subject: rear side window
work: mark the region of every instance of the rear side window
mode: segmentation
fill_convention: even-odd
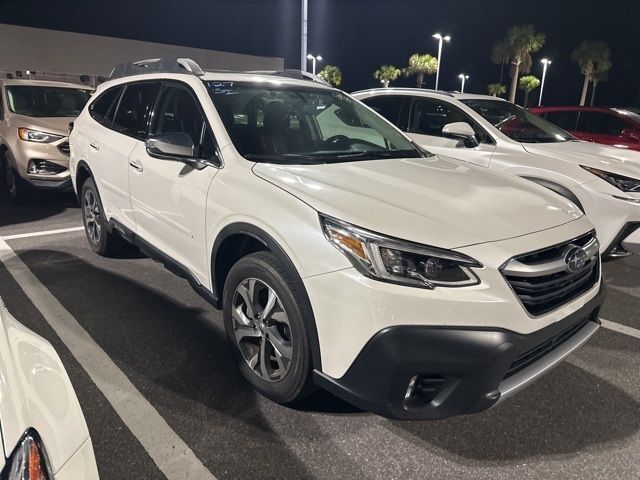
[[[147,125],[147,120],[157,92],[159,84],[154,82],[144,82],[146,83],[127,84],[119,102],[113,123],[113,129],[124,134],[141,140],[146,137]]]
[[[122,86],[118,86],[110,89],[100,95],[89,107],[89,112],[93,119],[104,125],[112,126],[111,125],[118,99],[122,90]]]
[[[386,96],[377,96],[366,98],[361,101],[395,125],[405,130],[406,125],[400,125],[405,122],[401,122],[401,112],[403,109],[403,103],[406,97],[394,95],[390,95]]]
[[[587,124],[587,130],[591,133],[603,135],[620,136],[623,130],[631,127],[626,121],[612,114],[592,111],[589,111],[587,117],[588,117]]]
[[[554,124],[567,131],[576,131],[577,127],[578,117],[578,111],[548,111],[544,116],[544,118]]]

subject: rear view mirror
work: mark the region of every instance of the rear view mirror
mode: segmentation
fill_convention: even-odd
[[[193,159],[195,154],[195,146],[193,140],[187,133],[181,132],[172,132],[154,136],[147,139],[145,143],[147,153],[151,156],[164,159],[175,159],[180,160]]]
[[[470,148],[474,148],[478,146],[478,142],[473,129],[467,122],[455,122],[445,125],[442,129],[443,136],[453,139],[460,140],[464,142],[465,147]]]

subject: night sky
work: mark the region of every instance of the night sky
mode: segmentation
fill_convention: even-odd
[[[569,58],[570,52],[581,40],[605,40],[611,46],[614,65],[609,74],[609,80],[598,87],[597,104],[640,106],[640,0],[510,0],[386,0],[309,0],[309,51],[323,56],[327,63],[338,65],[344,73],[343,88],[348,91],[378,86],[371,73],[380,65],[390,63],[402,68],[414,52],[437,54],[437,41],[430,36],[436,32],[452,35],[453,41],[444,48],[440,85],[443,89],[459,89],[457,74],[464,72],[471,76],[464,90],[486,94],[486,84],[498,81],[501,69],[490,62],[491,45],[504,35],[508,26],[531,23],[547,35],[546,45],[534,58],[533,74],[541,78],[541,57],[552,58],[545,86],[545,104],[574,104],[578,102],[582,79],[578,68]],[[288,68],[299,68],[300,0],[147,0],[102,2],[61,0],[0,0],[0,22],[251,54],[284,57]],[[413,85],[412,79],[400,79],[395,85]],[[426,86],[433,87],[435,75],[427,79]],[[503,83],[508,84],[507,73]]]

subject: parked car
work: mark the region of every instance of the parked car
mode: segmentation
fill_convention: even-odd
[[[518,106],[496,97],[414,89],[391,88],[369,90],[352,94],[357,98],[390,120],[417,142],[432,152],[450,156],[495,170],[516,175],[542,185],[569,199],[585,212],[596,228],[601,245],[601,253],[606,259],[623,257],[640,252],[640,153],[579,141],[562,129]]]
[[[68,137],[68,126],[70,121],[78,115],[89,99],[92,89],[87,86],[56,82],[29,80],[0,80],[0,170],[3,187],[14,201],[26,196],[28,188],[33,187],[40,189],[68,189],[72,188],[68,167],[69,156]]]
[[[0,454],[0,479],[5,480],[99,480],[91,439],[83,414],[70,381],[60,359],[51,345],[44,339],[28,329],[11,316],[0,299]]]
[[[363,408],[393,418],[432,419],[485,410],[529,384],[586,341],[598,328],[598,312],[603,296],[598,242],[591,224],[573,203],[531,182],[425,152],[391,124],[342,91],[308,80],[244,73],[206,73],[188,59],[141,62],[117,67],[76,121],[70,136],[72,178],[80,200],[88,243],[98,255],[112,255],[126,239],[190,282],[195,290],[223,312],[225,330],[243,375],[261,394],[281,404],[297,401],[318,385]]]
[[[569,107],[540,107],[530,108],[531,111],[562,128],[577,138],[587,141],[640,151],[640,114],[626,109],[599,107],[571,106]]]

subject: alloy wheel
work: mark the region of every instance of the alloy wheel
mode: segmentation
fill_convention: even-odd
[[[99,204],[95,193],[90,189],[85,192],[83,203],[83,208],[85,220],[85,229],[91,241],[97,245],[100,241],[101,234],[100,213]]]
[[[241,282],[235,289],[232,307],[233,328],[235,340],[245,361],[256,375],[267,382],[276,382],[282,380],[288,372],[291,366],[293,355],[291,328],[287,314],[280,300],[274,290],[262,281],[251,277]]]

